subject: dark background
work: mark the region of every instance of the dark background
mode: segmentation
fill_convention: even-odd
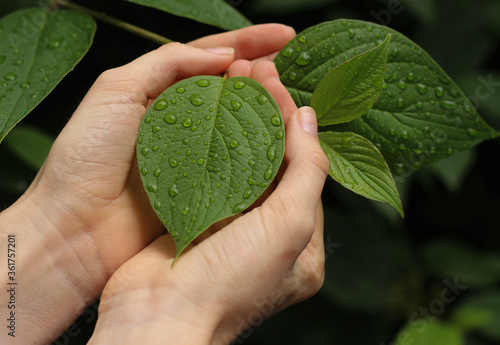
[[[329,181],[324,190],[325,222],[325,240],[327,252],[326,284],[319,294],[310,300],[283,312],[262,324],[258,323],[235,342],[249,344],[347,344],[351,345],[391,343],[398,332],[421,307],[429,306],[442,293],[444,279],[463,281],[469,288],[455,301],[431,317],[448,322],[464,300],[487,295],[500,296],[500,182],[499,139],[480,144],[475,149],[421,170],[398,182],[404,203],[406,218],[402,220],[388,207],[363,199]],[[476,104],[481,116],[496,129],[500,131],[500,0],[382,0],[378,1],[344,0],[231,0],[232,4],[254,23],[279,22],[293,26],[297,32],[321,22],[341,18],[361,19],[387,25],[405,34],[426,50],[458,84],[470,98],[476,99],[481,80],[494,80],[498,86],[492,86],[489,95]],[[84,59],[39,106],[22,122],[44,130],[55,138],[97,76],[106,69],[122,65],[156,47],[157,45],[99,22],[93,47]],[[75,2],[103,11],[177,41],[186,42],[204,35],[221,32],[216,28],[118,0],[98,1],[80,0]],[[19,197],[36,174],[4,146],[0,146],[0,204],[7,207]],[[94,304],[56,344],[85,344],[96,318]],[[471,330],[463,337],[464,345],[500,344],[500,338],[484,332]],[[35,1],[24,0],[0,4],[1,14]],[[456,344],[445,337],[438,344]],[[453,250],[438,250],[444,246]],[[488,265],[483,259],[488,256]]]

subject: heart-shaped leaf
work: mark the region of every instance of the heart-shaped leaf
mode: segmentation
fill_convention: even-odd
[[[404,214],[398,191],[388,166],[378,149],[369,141],[363,137],[354,133],[344,132],[319,132],[320,143],[328,158],[330,163],[330,174],[335,180],[348,189],[369,199],[386,203],[392,206],[404,217]]]
[[[228,30],[233,30],[252,25],[252,23],[233,7],[223,0],[140,0],[126,0],[144,6],[155,8],[175,15],[192,19],[202,23],[213,25]]]
[[[90,16],[73,11],[61,10],[49,13],[40,8],[30,8],[12,13],[0,20],[0,142],[11,129],[48,95],[67,73],[71,71],[87,52],[91,45],[96,28],[96,24]]]
[[[378,99],[384,83],[385,69],[389,49],[390,39],[390,34],[382,44],[345,62],[331,70],[321,81],[313,93],[311,102],[311,106],[316,111],[319,126],[332,125],[351,121],[367,113],[368,111]]]
[[[261,195],[275,177],[284,155],[284,127],[279,108],[270,94],[257,81],[242,77],[225,79],[212,76],[191,77],[174,85],[161,94],[148,110],[141,124],[137,145],[138,164],[143,182],[153,208],[175,240],[178,255],[200,234],[215,222],[243,211]]]
[[[457,86],[425,51],[403,35],[389,28],[372,23],[350,20],[339,20],[320,24],[305,30],[287,44],[275,60],[281,79],[299,106],[310,104],[312,93],[325,75],[336,66],[381,43],[388,34],[392,36],[386,69],[385,82],[378,101],[365,115],[348,123],[319,129],[339,131],[354,132],[371,140],[379,149],[394,173],[401,175],[425,165],[448,157],[454,153],[467,149],[482,141],[499,135],[481,119],[471,103]]]

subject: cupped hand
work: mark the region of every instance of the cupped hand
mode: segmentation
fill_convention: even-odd
[[[228,344],[247,328],[259,324],[266,318],[288,306],[309,297],[317,291],[322,284],[324,271],[323,218],[320,196],[328,170],[328,161],[319,144],[315,114],[311,108],[297,109],[287,91],[279,81],[274,65],[269,62],[260,62],[254,65],[247,61],[236,61],[229,69],[229,76],[249,76],[262,83],[271,93],[282,110],[286,127],[285,164],[275,186],[248,212],[219,225],[219,231],[189,247],[172,266],[176,251],[172,238],[168,235],[161,236],[146,248],[119,268],[109,281],[102,295],[97,326],[90,344],[98,344],[112,338],[118,344],[132,344],[140,340],[143,344],[158,344],[172,342],[179,344]]]
[[[47,218],[54,219],[54,227],[67,239],[72,232],[81,231],[90,242],[82,246],[89,252],[86,258],[96,257],[108,276],[125,261],[142,249],[165,230],[152,210],[143,189],[136,166],[135,149],[138,127],[149,103],[167,88],[179,80],[196,75],[216,75],[226,71],[235,58],[264,59],[282,48],[294,35],[293,29],[279,24],[267,24],[203,38],[186,45],[175,43],[169,44],[141,57],[127,65],[103,73],[94,84],[54,144],[48,158],[32,186],[22,199],[29,199],[33,207],[40,207]]]

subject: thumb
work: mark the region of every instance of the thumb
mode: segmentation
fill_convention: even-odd
[[[155,99],[159,94],[179,80],[198,75],[216,75],[226,71],[234,59],[234,49],[229,47],[201,49],[174,42],[165,45],[140,57],[126,65],[104,72],[96,82],[89,93],[97,94],[111,90],[130,93],[129,98],[132,102],[147,104],[148,100]]]
[[[309,107],[302,107],[294,112],[290,118],[286,128],[286,136],[285,159],[287,167],[276,189],[263,205],[263,209],[269,208],[272,214],[267,216],[271,217],[273,223],[285,233],[274,233],[280,237],[275,239],[283,244],[285,248],[296,248],[300,252],[308,243],[313,233],[316,211],[321,195],[325,180],[329,170],[329,162],[320,145],[317,135],[317,122],[316,115],[313,109]]]

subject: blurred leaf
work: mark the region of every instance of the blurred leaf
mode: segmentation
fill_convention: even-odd
[[[49,8],[49,6],[50,0],[17,0],[15,1],[1,1],[0,4],[0,16],[1,16],[8,13],[22,8],[29,7],[39,6],[41,8]]]
[[[458,307],[452,316],[452,319],[459,323],[464,320],[464,315],[483,315],[486,319],[486,315],[488,315],[488,320],[482,323],[478,323],[474,329],[492,340],[500,341],[500,291],[496,290],[489,291],[477,292],[473,295],[464,297],[460,302]]]
[[[223,0],[140,0],[126,0],[140,5],[154,8],[179,16],[189,18],[204,23],[216,26],[228,30],[232,30],[242,28],[253,24],[248,19],[243,16],[240,12]]]
[[[429,171],[439,178],[442,183],[447,187],[450,192],[458,192],[460,189],[467,175],[473,167],[476,160],[476,153],[474,149],[470,149],[456,154],[451,157],[435,163],[428,166]]]
[[[254,0],[252,3],[252,8],[253,12],[258,13],[266,12],[271,13],[275,15],[287,15],[296,12],[310,10],[323,7],[337,3],[340,0],[310,0],[306,1],[302,0]]]
[[[412,266],[414,252],[406,237],[402,233],[390,228],[381,217],[368,209],[350,207],[342,210],[338,210],[331,208],[325,208],[325,232],[332,241],[341,245],[326,259],[326,270],[325,283],[320,293],[332,302],[332,303],[352,312],[370,313],[378,312],[386,306],[394,288]]]
[[[14,153],[20,159],[29,166],[35,170],[39,170],[43,164],[50,150],[55,139],[42,130],[31,126],[19,125],[11,131],[4,141],[4,145]]]
[[[407,324],[399,333],[396,337],[394,343],[396,345],[460,345],[464,344],[464,335],[461,329],[452,324],[449,324],[438,321],[431,321],[431,319],[422,319],[420,320],[415,320],[411,323]]]
[[[87,52],[91,45],[96,28],[94,20],[88,15],[72,11],[60,10],[49,13],[39,8],[30,8],[12,13],[0,20],[0,66],[2,70],[2,79],[0,93],[0,142],[14,126],[48,95],[67,73],[71,71]]]
[[[417,0],[419,1],[411,0],[400,0],[402,5],[405,10],[407,9],[411,13],[423,24],[427,26],[435,23],[437,18],[437,9],[435,5],[435,0]]]
[[[484,254],[465,244],[454,240],[441,239],[432,241],[422,248],[422,255],[427,268],[434,274],[441,278],[453,279],[458,278],[461,283],[473,287],[480,287],[492,285],[500,281],[500,255],[496,254]]]
[[[330,176],[346,188],[369,199],[389,204],[393,207],[404,217],[404,213],[397,188],[387,164],[377,148],[367,139],[357,134],[346,132],[320,132],[319,135],[321,146],[329,160],[330,167],[329,172]]]

